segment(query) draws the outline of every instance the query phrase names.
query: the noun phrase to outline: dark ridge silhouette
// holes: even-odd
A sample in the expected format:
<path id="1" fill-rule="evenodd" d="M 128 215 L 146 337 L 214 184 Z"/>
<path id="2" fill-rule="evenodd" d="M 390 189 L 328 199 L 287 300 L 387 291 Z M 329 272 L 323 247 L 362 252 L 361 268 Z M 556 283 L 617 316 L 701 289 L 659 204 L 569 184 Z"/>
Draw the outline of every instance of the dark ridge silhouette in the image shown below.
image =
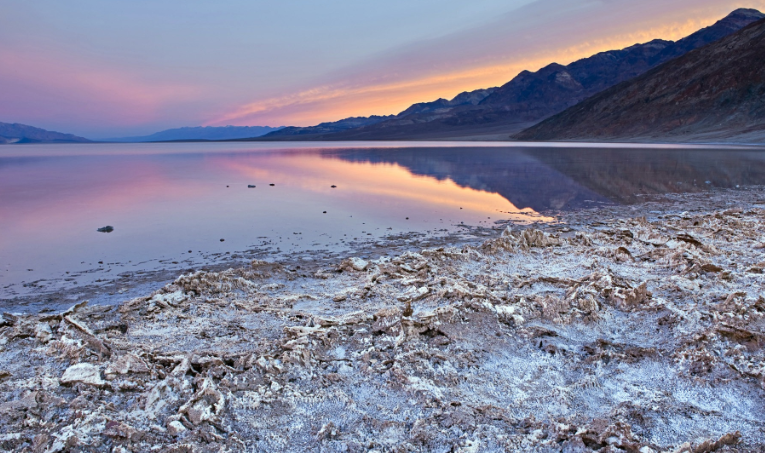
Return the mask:
<path id="1" fill-rule="evenodd" d="M 740 137 L 744 140 L 755 141 L 765 139 L 765 21 L 761 20 L 734 34 L 668 62 L 636 78 L 606 90 L 559 114 L 514 136 L 520 140 L 589 140 L 714 141 Z"/>
<path id="2" fill-rule="evenodd" d="M 442 99 L 433 102 L 416 104 L 394 117 L 377 117 L 373 120 L 362 122 L 355 118 L 360 123 L 351 127 L 337 128 L 328 123 L 312 128 L 298 128 L 297 134 L 285 130 L 267 135 L 264 139 L 289 139 L 314 140 L 387 140 L 469 138 L 478 139 L 506 139 L 511 134 L 518 132 L 568 108 L 610 87 L 643 74 L 655 67 L 698 48 L 719 40 L 765 17 L 761 12 L 751 9 L 738 9 L 723 19 L 678 41 L 655 40 L 623 49 L 603 52 L 565 66 L 554 63 L 536 72 L 524 71 L 501 87 L 464 93 L 449 101 Z"/>

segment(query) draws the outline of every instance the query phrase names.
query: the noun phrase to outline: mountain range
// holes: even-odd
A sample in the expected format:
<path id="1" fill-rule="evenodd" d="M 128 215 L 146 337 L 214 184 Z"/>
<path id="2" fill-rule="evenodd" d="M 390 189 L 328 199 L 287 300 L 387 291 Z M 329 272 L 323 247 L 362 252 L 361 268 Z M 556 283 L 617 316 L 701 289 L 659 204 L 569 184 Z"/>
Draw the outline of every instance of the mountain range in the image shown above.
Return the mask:
<path id="1" fill-rule="evenodd" d="M 396 115 L 349 118 L 308 127 L 262 127 L 258 126 L 188 127 L 166 130 L 145 136 L 116 138 L 107 141 L 129 142 L 248 140 L 269 141 L 309 140 L 338 141 L 347 140 L 520 140 L 745 141 L 765 141 L 765 79 L 762 62 L 765 58 L 763 39 L 765 14 L 753 9 L 738 9 L 714 24 L 677 41 L 655 40 L 621 49 L 602 52 L 566 65 L 553 63 L 535 72 L 524 71 L 502 86 L 463 92 L 453 98 L 415 104 Z M 0 123 L 0 143 L 68 143 L 89 141 L 84 138 L 17 124 Z"/>
<path id="2" fill-rule="evenodd" d="M 682 55 L 720 40 L 765 17 L 761 12 L 751 9 L 738 9 L 723 19 L 678 41 L 655 40 L 623 49 L 603 52 L 567 65 L 551 64 L 535 72 L 524 71 L 503 86 L 463 93 L 451 100 L 439 99 L 432 102 L 416 104 L 392 117 L 376 117 L 364 124 L 364 118 L 353 118 L 358 127 L 346 127 L 348 119 L 313 127 L 288 129 L 265 135 L 260 140 L 383 140 L 410 139 L 504 139 L 613 86 L 632 79 Z"/>
<path id="3" fill-rule="evenodd" d="M 43 129 L 16 123 L 4 123 L 0 122 L 0 144 L 25 143 L 79 143 L 90 142 L 85 138 L 69 134 L 50 131 Z"/>
<path id="4" fill-rule="evenodd" d="M 279 131 L 265 135 L 262 140 L 310 140 L 327 136 L 335 137 L 337 133 L 347 131 L 352 134 L 360 130 L 366 131 L 379 124 L 395 124 L 396 120 L 401 119 L 409 121 L 405 118 L 421 116 L 437 115 L 444 110 L 460 107 L 475 107 L 498 89 L 496 87 L 461 93 L 451 100 L 441 99 L 430 102 L 416 103 L 397 115 L 361 117 L 348 118 L 335 122 L 322 123 L 316 126 L 306 127 L 289 127 Z M 398 138 L 394 136 L 386 136 L 385 139 Z"/>
<path id="5" fill-rule="evenodd" d="M 713 141 L 735 137 L 749 137 L 761 142 L 765 136 L 765 20 L 761 20 L 736 33 L 670 61 L 642 75 L 606 90 L 515 136 L 519 140 L 596 140 L 600 141 L 611 140 L 695 140 Z"/>
<path id="6" fill-rule="evenodd" d="M 191 140 L 195 141 L 206 140 L 228 140 L 259 137 L 282 129 L 281 127 L 253 126 L 236 126 L 214 127 L 186 127 L 164 130 L 150 135 L 142 136 L 125 137 L 108 139 L 103 141 L 118 142 L 145 142 L 178 141 Z"/>
<path id="7" fill-rule="evenodd" d="M 391 115 L 389 116 L 353 117 L 333 122 L 320 123 L 319 125 L 307 127 L 286 127 L 274 132 L 266 134 L 269 139 L 291 139 L 304 140 L 306 136 L 313 136 L 319 134 L 329 134 L 376 124 L 395 117 Z"/>

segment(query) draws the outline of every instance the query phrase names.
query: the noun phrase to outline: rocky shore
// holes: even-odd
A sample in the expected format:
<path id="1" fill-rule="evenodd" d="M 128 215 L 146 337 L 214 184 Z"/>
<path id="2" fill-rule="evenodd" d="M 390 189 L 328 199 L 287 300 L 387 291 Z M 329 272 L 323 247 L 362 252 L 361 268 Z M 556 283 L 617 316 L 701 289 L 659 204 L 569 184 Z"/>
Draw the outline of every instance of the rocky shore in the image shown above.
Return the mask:
<path id="1" fill-rule="evenodd" d="M 554 225 L 512 227 L 478 245 L 429 248 L 374 260 L 350 257 L 333 265 L 307 269 L 255 260 L 246 268 L 186 274 L 154 293 L 113 306 L 79 304 L 60 314 L 1 315 L 0 333 L 0 449 L 12 451 L 176 451 L 414 451 L 667 452 L 758 451 L 765 447 L 765 299 L 762 288 L 765 277 L 765 190 L 753 189 L 666 197 L 633 206 L 563 214 Z"/>

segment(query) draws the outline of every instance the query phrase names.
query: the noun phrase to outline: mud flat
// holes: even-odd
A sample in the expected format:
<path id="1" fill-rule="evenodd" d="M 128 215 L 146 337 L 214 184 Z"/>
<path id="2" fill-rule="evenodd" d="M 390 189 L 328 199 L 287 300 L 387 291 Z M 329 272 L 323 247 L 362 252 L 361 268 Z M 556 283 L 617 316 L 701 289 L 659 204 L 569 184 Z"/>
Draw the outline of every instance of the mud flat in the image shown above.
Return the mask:
<path id="1" fill-rule="evenodd" d="M 765 189 L 664 196 L 635 206 L 568 213 L 548 228 L 512 227 L 478 244 L 429 248 L 371 260 L 352 257 L 308 270 L 257 260 L 245 268 L 185 274 L 156 292 L 114 306 L 79 304 L 60 314 L 1 315 L 0 338 L 0 449 L 19 451 L 421 451 L 660 452 L 761 451 L 765 446 L 765 300 L 762 293 L 765 268 Z"/>

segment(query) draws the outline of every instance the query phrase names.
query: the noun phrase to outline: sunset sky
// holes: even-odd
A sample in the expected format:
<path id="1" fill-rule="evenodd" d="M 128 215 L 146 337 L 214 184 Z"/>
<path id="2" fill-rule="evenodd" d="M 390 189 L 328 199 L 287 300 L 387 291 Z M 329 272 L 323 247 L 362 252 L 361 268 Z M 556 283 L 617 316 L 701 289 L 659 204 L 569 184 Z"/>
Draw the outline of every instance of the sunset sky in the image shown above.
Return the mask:
<path id="1" fill-rule="evenodd" d="M 720 0 L 420 0 L 245 1 L 179 0 L 117 2 L 90 0 L 5 0 L 0 23 L 0 122 L 16 122 L 96 138 L 146 134 L 173 127 L 205 125 L 310 125 L 351 116 L 398 113 L 412 103 L 452 97 L 462 91 L 504 84 L 524 69 L 535 70 L 552 62 L 566 63 L 601 51 L 659 38 L 678 39 L 721 18 L 738 7 L 765 9 L 765 0 L 734 1 Z"/>

